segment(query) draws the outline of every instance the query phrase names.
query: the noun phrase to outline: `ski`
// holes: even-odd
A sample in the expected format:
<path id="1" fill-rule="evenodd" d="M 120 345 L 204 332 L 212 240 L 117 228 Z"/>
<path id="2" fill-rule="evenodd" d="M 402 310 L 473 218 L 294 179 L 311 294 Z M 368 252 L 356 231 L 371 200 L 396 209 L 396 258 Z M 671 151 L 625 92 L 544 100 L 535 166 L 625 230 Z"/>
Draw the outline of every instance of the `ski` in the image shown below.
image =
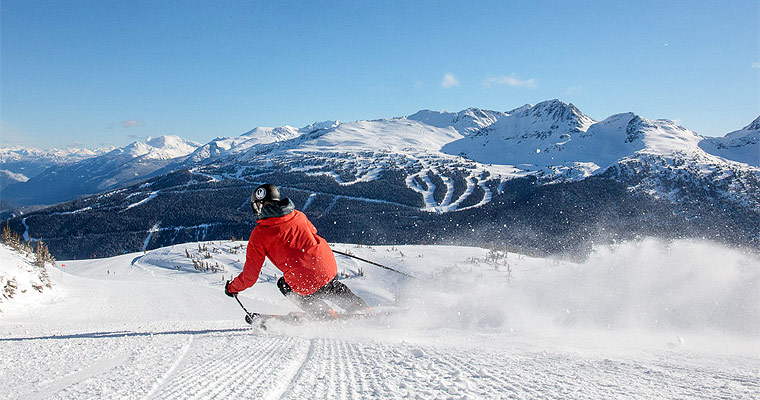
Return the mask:
<path id="1" fill-rule="evenodd" d="M 349 313 L 345 312 L 336 313 L 330 316 L 321 318 L 316 317 L 303 312 L 291 312 L 287 314 L 275 314 L 249 313 L 245 319 L 248 324 L 266 330 L 268 321 L 278 321 L 290 324 L 298 324 L 306 322 L 319 322 L 342 321 L 354 319 L 365 319 L 393 315 L 406 310 L 402 308 L 392 307 L 383 307 L 383 308 L 367 310 L 366 311 Z"/>

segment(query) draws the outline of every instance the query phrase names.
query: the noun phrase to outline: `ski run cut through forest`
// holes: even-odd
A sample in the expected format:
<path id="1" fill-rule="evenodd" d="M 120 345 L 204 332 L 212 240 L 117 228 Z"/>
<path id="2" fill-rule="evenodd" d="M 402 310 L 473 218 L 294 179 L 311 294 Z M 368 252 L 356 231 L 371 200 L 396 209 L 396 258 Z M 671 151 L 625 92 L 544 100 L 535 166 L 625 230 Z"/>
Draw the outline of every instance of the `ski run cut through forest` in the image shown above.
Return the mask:
<path id="1" fill-rule="evenodd" d="M 341 280 L 375 309 L 402 311 L 368 318 L 291 323 L 271 320 L 264 331 L 244 322 L 244 313 L 235 300 L 224 295 L 224 282 L 241 272 L 247 243 L 231 241 L 187 243 L 104 259 L 60 261 L 46 269 L 53 287 L 39 289 L 34 261 L 0 245 L 0 274 L 7 289 L 12 279 L 13 295 L 0 297 L 0 345 L 4 361 L 0 366 L 0 399 L 212 399 L 356 399 L 645 398 L 758 398 L 760 394 L 760 262 L 756 256 L 708 242 L 646 240 L 595 248 L 585 261 L 557 260 L 471 247 L 439 246 L 366 246 L 333 243 L 334 249 L 388 266 L 411 276 L 383 269 L 343 255 L 336 255 Z M 240 301 L 252 312 L 283 314 L 297 310 L 275 287 L 280 272 L 267 261 L 256 285 L 240 294 Z"/>

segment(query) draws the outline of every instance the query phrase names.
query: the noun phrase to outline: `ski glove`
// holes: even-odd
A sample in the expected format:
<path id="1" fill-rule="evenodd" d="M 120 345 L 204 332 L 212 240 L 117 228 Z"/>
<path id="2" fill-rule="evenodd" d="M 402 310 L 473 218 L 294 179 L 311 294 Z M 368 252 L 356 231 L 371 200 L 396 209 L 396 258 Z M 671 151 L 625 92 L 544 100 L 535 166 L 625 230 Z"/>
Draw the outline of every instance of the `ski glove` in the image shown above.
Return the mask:
<path id="1" fill-rule="evenodd" d="M 237 292 L 231 292 L 228 290 L 228 286 L 229 286 L 231 282 L 228 280 L 225 285 L 225 294 L 230 297 L 235 297 L 233 296 L 237 294 Z"/>

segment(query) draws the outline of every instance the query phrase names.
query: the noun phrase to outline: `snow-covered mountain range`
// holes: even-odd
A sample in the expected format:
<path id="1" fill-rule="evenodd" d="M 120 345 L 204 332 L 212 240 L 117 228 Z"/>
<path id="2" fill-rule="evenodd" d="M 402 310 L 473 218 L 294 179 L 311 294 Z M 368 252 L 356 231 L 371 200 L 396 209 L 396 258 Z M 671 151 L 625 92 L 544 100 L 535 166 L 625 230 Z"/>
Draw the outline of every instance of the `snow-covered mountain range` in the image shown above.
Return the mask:
<path id="1" fill-rule="evenodd" d="M 60 164 L 73 162 L 99 155 L 109 151 L 108 149 L 95 149 L 77 148 L 41 150 L 39 149 L 20 146 L 13 146 L 0 148 L 0 164 L 4 165 L 8 163 L 20 161 L 33 161 L 46 162 L 50 164 Z"/>
<path id="2" fill-rule="evenodd" d="M 603 172 L 616 163 L 638 157 L 658 156 L 670 159 L 698 159 L 709 169 L 727 165 L 747 164 L 746 171 L 756 170 L 760 165 L 760 117 L 744 128 L 720 138 L 707 138 L 667 120 L 648 120 L 632 113 L 617 114 L 598 122 L 585 115 L 573 105 L 554 100 L 532 105 L 526 105 L 508 112 L 489 111 L 473 108 L 454 113 L 423 110 L 407 117 L 344 123 L 328 121 L 297 129 L 289 126 L 274 128 L 257 128 L 236 137 L 219 137 L 203 145 L 174 136 L 164 136 L 139 142 L 101 154 L 88 150 L 53 150 L 46 152 L 20 148 L 0 150 L 0 163 L 45 160 L 51 165 L 66 165 L 38 174 L 23 175 L 17 170 L 7 176 L 8 180 L 27 182 L 3 194 L 6 200 L 15 200 L 24 192 L 27 196 L 23 204 L 47 204 L 123 186 L 154 175 L 184 168 L 191 168 L 226 160 L 254 159 L 258 153 L 273 158 L 289 159 L 308 153 L 315 155 L 322 153 L 344 165 L 345 169 L 380 172 L 352 156 L 340 161 L 339 153 L 371 152 L 377 155 L 401 155 L 409 161 L 417 158 L 440 159 L 447 164 L 453 159 L 447 155 L 460 156 L 459 162 L 476 161 L 481 170 L 503 177 L 535 175 L 544 183 L 581 179 Z M 53 186 L 68 188 L 80 185 L 83 180 L 89 190 L 57 190 L 62 194 L 46 200 L 41 198 L 41 188 Z M 326 175 L 340 175 L 339 171 L 324 169 Z M 361 174 L 355 180 L 368 179 Z"/>
<path id="3" fill-rule="evenodd" d="M 447 171 L 451 165 L 467 164 L 470 168 L 466 193 L 479 186 L 490 195 L 497 194 L 485 188 L 483 173 L 496 180 L 533 175 L 543 183 L 580 180 L 637 159 L 656 157 L 666 160 L 672 166 L 667 173 L 678 173 L 677 164 L 694 164 L 696 174 L 713 176 L 717 170 L 725 173 L 718 179 L 725 181 L 744 180 L 744 173 L 757 177 L 760 165 L 760 147 L 758 121 L 723 138 L 705 138 L 668 120 L 651 121 L 632 113 L 614 115 L 600 122 L 595 122 L 572 105 L 553 100 L 534 105 L 527 105 L 506 113 L 475 109 L 469 109 L 456 113 L 421 111 L 408 117 L 381 120 L 344 123 L 331 122 L 298 130 L 284 127 L 291 134 L 252 149 L 250 138 L 218 139 L 205 147 L 221 147 L 219 143 L 231 144 L 222 152 L 197 151 L 183 166 L 198 167 L 197 162 L 246 164 L 251 161 L 298 165 L 311 174 L 326 174 L 344 185 L 371 180 L 390 167 L 404 165 L 417 169 L 418 173 L 407 178 L 407 186 L 423 195 L 426 209 L 433 211 L 450 211 L 458 209 L 453 198 L 448 201 L 436 201 L 429 195 L 440 189 L 429 179 L 445 184 L 447 194 L 452 191 L 452 177 Z M 737 190 L 725 194 L 757 205 L 757 197 L 750 192 Z"/>
<path id="4" fill-rule="evenodd" d="M 290 127 L 278 128 L 287 133 L 272 140 L 271 129 L 254 132 L 258 140 L 250 138 L 251 133 L 234 139 L 217 139 L 174 167 L 210 171 L 216 168 L 221 179 L 241 176 L 239 168 L 232 174 L 223 172 L 230 167 L 272 163 L 292 171 L 300 170 L 308 174 L 329 176 L 342 185 L 371 181 L 393 168 L 408 168 L 414 171 L 406 177 L 406 187 L 421 194 L 426 210 L 444 212 L 460 209 L 470 193 L 484 194 L 478 201 L 470 200 L 471 205 L 482 205 L 499 192 L 498 186 L 504 181 L 515 177 L 534 176 L 542 183 L 568 182 L 606 173 L 619 175 L 639 164 L 647 164 L 658 170 L 657 175 L 680 176 L 686 172 L 696 181 L 711 180 L 714 186 L 726 187 L 719 195 L 760 208 L 757 191 L 750 190 L 760 176 L 760 132 L 758 119 L 740 131 L 730 133 L 724 138 L 707 138 L 667 120 L 649 120 L 632 113 L 616 114 L 597 123 L 572 105 L 553 100 L 504 112 L 470 109 L 455 113 L 421 111 L 408 117 L 344 123 L 329 122 L 296 130 Z M 648 193 L 678 202 L 678 195 L 669 191 L 659 191 L 651 185 L 645 188 Z M 466 176 L 455 177 L 451 171 L 457 168 L 467 169 Z M 464 192 L 456 188 L 456 179 L 463 180 Z M 497 190 L 487 188 L 489 181 L 497 184 Z M 213 153 L 206 148 L 225 149 Z"/>
<path id="5" fill-rule="evenodd" d="M 219 137 L 202 146 L 176 137 L 162 137 L 146 144 L 138 143 L 59 169 L 53 168 L 25 182 L 9 186 L 3 193 L 4 200 L 19 200 L 18 192 L 48 194 L 48 200 L 85 193 L 102 193 L 13 220 L 18 230 L 29 231 L 31 236 L 69 242 L 59 229 L 42 220 L 42 214 L 65 220 L 66 216 L 129 219 L 131 244 L 120 250 L 108 248 L 104 254 L 183 241 L 247 235 L 251 222 L 245 202 L 254 186 L 266 181 L 278 184 L 337 241 L 392 242 L 410 236 L 421 242 L 475 240 L 484 236 L 495 241 L 519 241 L 521 246 L 560 249 L 576 246 L 601 232 L 614 235 L 701 235 L 760 246 L 760 185 L 760 124 L 757 119 L 744 128 L 720 138 L 707 138 L 667 120 L 650 120 L 632 113 L 617 114 L 596 122 L 573 105 L 553 100 L 504 112 L 471 108 L 455 113 L 424 110 L 406 117 L 352 122 L 329 121 L 304 127 L 258 128 L 236 137 Z M 76 256 L 103 253 L 94 243 Z M 339 223 L 351 224 L 351 229 L 330 227 Z"/>
<path id="6" fill-rule="evenodd" d="M 0 181 L 0 189 L 17 182 L 26 182 L 29 178 L 37 175 L 41 173 L 46 169 L 52 166 L 69 164 L 106 153 L 108 149 L 82 149 L 78 148 L 42 150 L 17 146 L 0 148 L 0 175 L 2 178 Z"/>
<path id="7" fill-rule="evenodd" d="M 206 161 L 244 152 L 255 146 L 265 144 L 288 140 L 299 136 L 314 129 L 318 126 L 329 127 L 337 125 L 337 122 L 324 122 L 324 123 L 312 125 L 299 129 L 288 126 L 273 128 L 262 127 L 256 128 L 237 137 L 219 137 L 202 146 L 198 147 L 187 159 L 183 160 L 183 164 L 191 165 L 197 163 L 202 163 Z"/>
<path id="8" fill-rule="evenodd" d="M 67 153 L 53 152 L 61 155 L 55 163 L 40 173 L 30 177 L 25 181 L 6 187 L 3 193 L 4 200 L 23 205 L 50 204 L 70 200 L 82 195 L 97 193 L 147 179 L 175 159 L 185 157 L 197 149 L 201 145 L 175 136 L 162 136 L 157 138 L 149 138 L 146 142 L 137 141 L 125 146 L 100 154 L 93 153 L 90 157 L 82 157 L 82 153 Z"/>

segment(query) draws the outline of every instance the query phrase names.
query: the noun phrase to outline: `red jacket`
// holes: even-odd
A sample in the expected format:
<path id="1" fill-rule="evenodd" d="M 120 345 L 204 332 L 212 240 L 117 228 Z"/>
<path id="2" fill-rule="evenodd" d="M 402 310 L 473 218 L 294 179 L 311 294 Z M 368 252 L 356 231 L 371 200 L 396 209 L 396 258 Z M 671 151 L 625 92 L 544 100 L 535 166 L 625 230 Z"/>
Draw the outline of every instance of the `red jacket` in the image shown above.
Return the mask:
<path id="1" fill-rule="evenodd" d="M 337 265 L 332 251 L 326 241 L 316 234 L 317 230 L 302 212 L 295 210 L 285 216 L 262 219 L 252 231 L 247 248 L 246 261 L 242 272 L 230 284 L 228 288 L 229 292 L 240 292 L 252 286 L 257 280 L 266 255 L 275 266 L 283 272 L 284 279 L 295 292 L 302 295 L 310 295 L 333 279 L 337 273 Z"/>

